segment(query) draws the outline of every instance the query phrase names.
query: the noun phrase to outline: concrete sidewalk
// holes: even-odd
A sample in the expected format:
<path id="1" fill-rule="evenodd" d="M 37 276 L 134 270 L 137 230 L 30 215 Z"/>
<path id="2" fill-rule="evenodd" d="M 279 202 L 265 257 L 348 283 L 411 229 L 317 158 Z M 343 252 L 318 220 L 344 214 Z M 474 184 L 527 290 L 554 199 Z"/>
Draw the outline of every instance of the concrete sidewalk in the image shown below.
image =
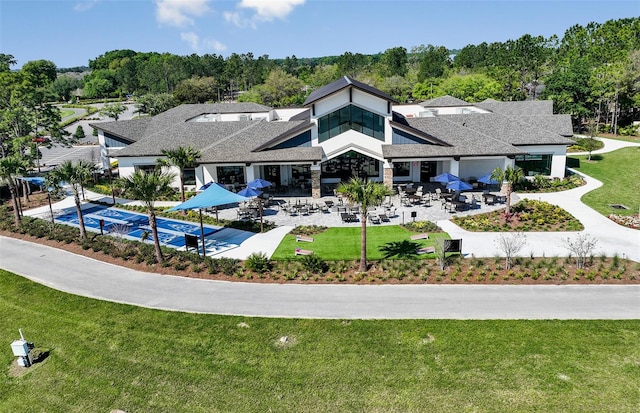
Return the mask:
<path id="1" fill-rule="evenodd" d="M 573 239 L 579 234 L 587 234 L 596 239 L 597 243 L 594 255 L 598 256 L 602 254 L 611 257 L 615 255 L 635 261 L 640 262 L 640 231 L 619 225 L 582 203 L 580 199 L 584 194 L 602 186 L 601 182 L 593 178 L 580 174 L 586 179 L 586 185 L 570 190 L 552 193 L 518 194 L 521 199 L 531 199 L 544 201 L 562 207 L 583 223 L 585 229 L 580 232 L 526 232 L 526 246 L 517 256 L 568 256 L 569 250 L 565 247 L 567 238 Z M 454 239 L 459 238 L 463 239 L 462 246 L 464 254 L 479 257 L 491 257 L 504 254 L 498 249 L 497 240 L 501 235 L 509 236 L 509 233 L 490 233 L 486 232 L 478 233 L 464 230 L 448 220 L 438 221 L 438 225 Z"/>

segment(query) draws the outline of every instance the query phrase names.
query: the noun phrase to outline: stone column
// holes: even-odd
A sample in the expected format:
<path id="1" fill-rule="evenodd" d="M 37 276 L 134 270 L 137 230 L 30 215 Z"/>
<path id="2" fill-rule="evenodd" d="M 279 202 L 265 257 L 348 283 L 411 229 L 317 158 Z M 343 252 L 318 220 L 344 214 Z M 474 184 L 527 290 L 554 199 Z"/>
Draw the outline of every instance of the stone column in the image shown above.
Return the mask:
<path id="1" fill-rule="evenodd" d="M 320 165 L 312 165 L 310 169 L 311 169 L 311 177 L 312 197 L 315 198 L 321 198 L 321 174 Z"/>
<path id="2" fill-rule="evenodd" d="M 383 181 L 384 185 L 391 189 L 393 188 L 393 169 L 391 168 L 384 168 L 384 174 Z"/>

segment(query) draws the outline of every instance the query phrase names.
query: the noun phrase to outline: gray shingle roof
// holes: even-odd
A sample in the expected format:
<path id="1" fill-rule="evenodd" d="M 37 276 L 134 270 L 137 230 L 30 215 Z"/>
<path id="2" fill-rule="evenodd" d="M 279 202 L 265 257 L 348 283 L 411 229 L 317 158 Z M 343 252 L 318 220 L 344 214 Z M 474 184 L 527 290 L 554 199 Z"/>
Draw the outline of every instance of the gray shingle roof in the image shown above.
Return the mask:
<path id="1" fill-rule="evenodd" d="M 445 95 L 431 99 L 426 101 L 420 102 L 420 105 L 424 107 L 448 107 L 469 106 L 473 106 L 472 104 L 458 98 L 449 95 Z"/>
<path id="2" fill-rule="evenodd" d="M 161 156 L 163 150 L 170 150 L 182 146 L 189 146 L 201 152 L 200 162 L 205 163 L 232 162 L 283 161 L 322 160 L 322 148 L 289 148 L 285 150 L 275 150 L 253 151 L 258 147 L 309 122 L 302 121 L 271 122 L 261 121 L 233 121 L 231 122 L 218 122 L 188 123 L 182 122 L 150 134 L 143 139 L 118 151 L 118 157 Z"/>
<path id="3" fill-rule="evenodd" d="M 323 87 L 312 92 L 302 106 L 308 106 L 315 102 L 342 90 L 349 87 L 353 87 L 361 90 L 390 102 L 397 103 L 396 100 L 387 94 L 375 88 L 351 78 L 347 76 L 345 76 Z"/>
<path id="4" fill-rule="evenodd" d="M 138 140 L 144 136 L 145 131 L 152 120 L 150 116 L 144 118 L 122 121 L 97 122 L 88 124 L 91 127 L 102 130 L 108 133 L 125 139 L 129 141 L 134 142 Z"/>
<path id="5" fill-rule="evenodd" d="M 495 138 L 493 136 L 448 120 L 450 116 L 407 119 L 408 125 L 412 128 L 437 138 L 452 146 L 411 144 L 405 145 L 386 145 L 383 151 L 384 155 L 389 154 L 393 157 L 402 156 L 406 157 L 421 156 L 454 156 L 511 155 L 522 154 L 523 152 L 509 143 Z"/>
<path id="6" fill-rule="evenodd" d="M 549 100 L 516 101 L 501 102 L 491 99 L 484 100 L 486 101 L 474 104 L 477 106 L 495 113 L 511 116 L 553 115 L 553 101 Z"/>
<path id="7" fill-rule="evenodd" d="M 553 131 L 537 127 L 518 118 L 505 116 L 495 113 L 481 114 L 447 115 L 446 116 L 438 117 L 449 122 L 464 126 L 503 142 L 515 145 L 569 145 L 574 142 Z"/>

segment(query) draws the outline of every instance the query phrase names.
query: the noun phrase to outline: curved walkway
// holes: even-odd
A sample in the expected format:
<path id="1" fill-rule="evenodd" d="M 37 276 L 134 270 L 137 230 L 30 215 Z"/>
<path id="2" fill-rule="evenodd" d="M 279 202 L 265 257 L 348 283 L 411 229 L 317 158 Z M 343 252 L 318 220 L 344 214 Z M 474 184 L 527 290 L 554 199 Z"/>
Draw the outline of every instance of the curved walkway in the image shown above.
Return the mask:
<path id="1" fill-rule="evenodd" d="M 327 285 L 271 284 L 214 281 L 161 275 L 134 271 L 37 244 L 0 236 L 0 267 L 52 288 L 78 295 L 151 308 L 177 311 L 231 315 L 300 318 L 401 319 L 640 319 L 640 285 L 626 286 L 478 286 L 414 285 Z"/>
<path id="2" fill-rule="evenodd" d="M 579 174 L 586 180 L 586 185 L 570 190 L 551 193 L 520 193 L 516 194 L 522 199 L 530 199 L 541 200 L 561 207 L 570 213 L 584 224 L 585 230 L 578 232 L 562 232 L 558 233 L 536 232 L 526 232 L 526 244 L 518 256 L 568 256 L 569 250 L 565 247 L 567 238 L 572 239 L 579 234 L 587 234 L 598 241 L 593 255 L 620 256 L 640 263 L 640 231 L 625 227 L 617 224 L 581 202 L 581 196 L 603 185 L 600 181 L 572 169 L 572 172 Z M 481 257 L 490 257 L 504 254 L 498 249 L 497 240 L 502 235 L 508 236 L 509 233 L 482 233 L 470 232 L 462 229 L 448 220 L 438 221 L 438 225 L 450 234 L 451 238 L 462 238 L 463 254 Z M 604 138 L 597 138 L 604 142 L 604 148 L 592 152 L 592 154 L 611 152 L 626 147 L 640 147 L 640 143 L 636 143 Z M 572 153 L 568 155 L 585 155 L 588 153 Z"/>

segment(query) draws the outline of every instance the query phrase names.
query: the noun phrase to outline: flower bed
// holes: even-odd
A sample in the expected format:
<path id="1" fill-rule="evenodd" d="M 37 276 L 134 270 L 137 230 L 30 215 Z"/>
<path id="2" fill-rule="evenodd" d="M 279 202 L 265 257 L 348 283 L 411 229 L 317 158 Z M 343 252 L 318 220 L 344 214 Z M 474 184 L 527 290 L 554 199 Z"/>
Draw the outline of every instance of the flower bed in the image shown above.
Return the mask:
<path id="1" fill-rule="evenodd" d="M 525 199 L 511 206 L 511 213 L 508 217 L 502 210 L 478 215 L 454 217 L 452 222 L 466 230 L 476 232 L 533 231 L 579 231 L 585 228 L 576 218 L 560 207 L 541 201 Z"/>
<path id="2" fill-rule="evenodd" d="M 640 229 L 640 214 L 624 216 L 623 215 L 609 214 L 608 218 L 620 225 L 628 227 L 634 229 Z"/>

